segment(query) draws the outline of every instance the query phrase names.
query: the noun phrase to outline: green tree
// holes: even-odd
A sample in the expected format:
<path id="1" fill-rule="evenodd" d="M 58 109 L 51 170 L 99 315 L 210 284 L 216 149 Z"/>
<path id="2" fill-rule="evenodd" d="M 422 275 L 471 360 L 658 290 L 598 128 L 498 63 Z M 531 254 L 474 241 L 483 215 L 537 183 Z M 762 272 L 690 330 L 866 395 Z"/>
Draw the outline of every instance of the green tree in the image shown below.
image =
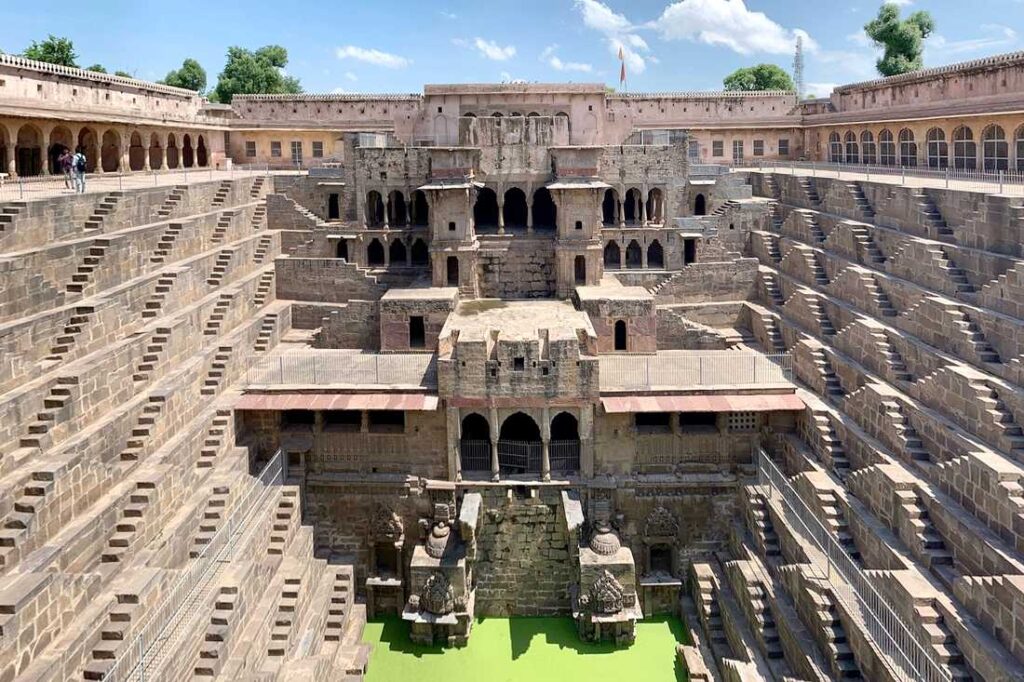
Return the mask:
<path id="1" fill-rule="evenodd" d="M 214 100 L 229 103 L 234 94 L 287 94 L 302 92 L 298 79 L 286 75 L 283 70 L 287 63 L 287 52 L 285 48 L 275 45 L 268 45 L 252 51 L 236 46 L 228 48 L 227 62 L 219 77 L 217 85 L 213 92 Z"/>
<path id="2" fill-rule="evenodd" d="M 205 91 L 207 84 L 207 74 L 199 62 L 194 59 L 186 58 L 183 63 L 180 69 L 173 70 L 169 72 L 162 82 L 167 85 L 201 92 Z"/>
<path id="3" fill-rule="evenodd" d="M 99 64 L 93 64 L 93 65 L 86 67 L 85 71 L 86 70 L 94 72 L 103 73 L 108 73 L 105 67 Z"/>
<path id="4" fill-rule="evenodd" d="M 126 78 L 134 78 L 134 75 L 128 72 L 121 70 L 116 70 L 113 75 Z"/>
<path id="5" fill-rule="evenodd" d="M 880 9 L 877 17 L 864 26 L 865 32 L 874 42 L 877 47 L 884 49 L 884 54 L 876 63 L 877 71 L 884 76 L 891 76 L 921 69 L 923 65 L 922 54 L 924 41 L 935 29 L 934 21 L 928 11 L 918 11 L 911 14 L 905 20 L 901 20 L 899 8 L 896 4 L 886 3 Z"/>
<path id="6" fill-rule="evenodd" d="M 722 80 L 726 91 L 746 91 L 769 90 L 794 91 L 795 87 L 792 79 L 788 73 L 777 65 L 764 63 L 753 66 L 738 69 Z"/>
<path id="7" fill-rule="evenodd" d="M 76 61 L 78 56 L 70 39 L 63 37 L 57 37 L 51 34 L 46 39 L 40 42 L 33 41 L 23 52 L 23 56 L 29 59 L 76 68 L 78 65 Z"/>

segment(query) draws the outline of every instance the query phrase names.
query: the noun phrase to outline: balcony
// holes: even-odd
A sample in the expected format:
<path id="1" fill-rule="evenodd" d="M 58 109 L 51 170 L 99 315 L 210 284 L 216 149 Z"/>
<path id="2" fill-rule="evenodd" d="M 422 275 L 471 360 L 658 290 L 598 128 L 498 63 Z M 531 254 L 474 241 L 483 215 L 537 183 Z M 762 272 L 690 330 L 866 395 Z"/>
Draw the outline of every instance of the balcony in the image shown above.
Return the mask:
<path id="1" fill-rule="evenodd" d="M 788 385 L 792 377 L 792 362 L 790 354 L 766 354 L 744 351 L 665 351 L 652 355 L 603 355 L 599 359 L 600 392 L 633 391 L 677 391 L 698 388 L 764 387 L 774 385 Z"/>
<path id="2" fill-rule="evenodd" d="M 437 388 L 437 372 L 436 357 L 431 354 L 366 354 L 343 350 L 326 350 L 290 352 L 258 359 L 247 371 L 246 388 L 281 386 L 352 387 L 385 387 L 402 389 Z"/>

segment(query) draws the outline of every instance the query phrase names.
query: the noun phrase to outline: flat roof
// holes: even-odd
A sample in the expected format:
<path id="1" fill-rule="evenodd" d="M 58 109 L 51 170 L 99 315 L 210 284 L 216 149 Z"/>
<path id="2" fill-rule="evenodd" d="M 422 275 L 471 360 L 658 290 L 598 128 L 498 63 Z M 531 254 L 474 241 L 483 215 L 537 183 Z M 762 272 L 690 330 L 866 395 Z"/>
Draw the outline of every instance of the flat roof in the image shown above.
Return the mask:
<path id="1" fill-rule="evenodd" d="M 421 288 L 402 288 L 390 289 L 382 296 L 381 300 L 450 300 L 456 298 L 458 294 L 458 287 L 423 287 Z"/>
<path id="2" fill-rule="evenodd" d="M 479 299 L 460 302 L 448 319 L 442 332 L 442 337 L 450 334 L 452 330 L 459 329 L 459 340 L 483 341 L 490 338 L 492 331 L 499 331 L 499 340 L 537 340 L 539 330 L 547 330 L 549 339 L 577 339 L 577 329 L 585 329 L 590 336 L 594 331 L 586 314 L 578 310 L 568 301 L 539 300 L 535 301 L 490 299 Z"/>
<path id="3" fill-rule="evenodd" d="M 653 300 L 653 295 L 648 289 L 639 286 L 607 285 L 603 283 L 591 286 L 576 286 L 577 295 L 581 302 L 585 301 L 614 299 L 615 300 Z"/>

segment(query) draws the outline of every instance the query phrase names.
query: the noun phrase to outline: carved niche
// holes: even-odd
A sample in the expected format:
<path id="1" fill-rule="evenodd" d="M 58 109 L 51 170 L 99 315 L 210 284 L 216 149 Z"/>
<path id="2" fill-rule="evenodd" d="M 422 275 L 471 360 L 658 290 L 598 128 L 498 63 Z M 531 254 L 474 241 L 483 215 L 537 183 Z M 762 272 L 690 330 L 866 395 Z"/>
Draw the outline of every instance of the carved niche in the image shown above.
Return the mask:
<path id="1" fill-rule="evenodd" d="M 434 572 L 427 579 L 419 596 L 419 606 L 421 610 L 437 615 L 447 615 L 455 609 L 455 598 L 453 589 L 447 577 L 441 572 Z"/>
<path id="2" fill-rule="evenodd" d="M 646 538 L 675 538 L 678 534 L 678 523 L 674 515 L 667 509 L 660 505 L 651 511 L 647 517 L 645 524 L 644 534 Z"/>
<path id="3" fill-rule="evenodd" d="M 384 541 L 399 542 L 404 535 L 404 526 L 401 517 L 392 509 L 386 505 L 381 504 L 377 506 L 374 516 L 371 523 L 371 533 L 373 538 L 378 541 Z"/>

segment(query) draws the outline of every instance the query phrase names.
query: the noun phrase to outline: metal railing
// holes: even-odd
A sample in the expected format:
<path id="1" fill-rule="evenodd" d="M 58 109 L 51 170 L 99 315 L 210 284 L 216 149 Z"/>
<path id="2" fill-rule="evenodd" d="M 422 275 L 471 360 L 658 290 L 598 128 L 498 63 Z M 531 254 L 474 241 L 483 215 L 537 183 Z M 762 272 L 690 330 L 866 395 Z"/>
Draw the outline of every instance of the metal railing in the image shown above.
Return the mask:
<path id="1" fill-rule="evenodd" d="M 813 544 L 824 557 L 825 565 L 811 561 L 811 566 L 825 574 L 817 576 L 829 583 L 837 599 L 843 602 L 851 614 L 859 615 L 865 626 L 866 632 L 901 678 L 931 682 L 945 682 L 952 679 L 950 670 L 940 662 L 934 648 L 907 627 L 902 617 L 893 610 L 886 599 L 872 585 L 871 580 L 807 506 L 782 472 L 763 449 L 758 451 L 758 481 L 767 499 L 778 501 L 789 526 L 794 532 Z"/>
<path id="2" fill-rule="evenodd" d="M 716 386 L 749 384 L 785 383 L 792 379 L 792 357 L 788 354 L 765 354 L 741 351 L 697 351 L 650 355 L 604 355 L 599 357 L 600 390 L 631 389 L 681 388 L 696 386 Z"/>
<path id="3" fill-rule="evenodd" d="M 406 385 L 432 387 L 437 385 L 437 368 L 436 357 L 432 354 L 361 354 L 344 351 L 323 350 L 288 353 L 259 359 L 247 370 L 247 385 L 311 384 L 316 385 Z"/>
<path id="4" fill-rule="evenodd" d="M 535 473 L 541 473 L 542 447 L 541 441 L 520 441 L 498 440 L 498 447 L 499 471 L 503 474 L 513 475 L 518 474 Z"/>
<path id="5" fill-rule="evenodd" d="M 491 472 L 491 442 L 488 440 L 470 440 L 464 439 L 460 441 L 460 454 L 461 470 L 465 472 Z"/>
<path id="6" fill-rule="evenodd" d="M 284 462 L 283 453 L 279 449 L 256 478 L 247 479 L 248 484 L 233 511 L 196 557 L 189 562 L 160 604 L 145 610 L 146 619 L 138 634 L 123 650 L 120 656 L 103 677 L 104 682 L 157 679 L 167 656 L 174 654 L 174 644 L 183 636 L 194 633 L 181 633 L 190 620 L 199 615 L 199 609 L 207 589 L 213 587 L 217 575 L 231 559 L 237 547 L 245 547 L 254 527 L 253 520 L 261 516 L 275 486 L 283 482 Z"/>
<path id="7" fill-rule="evenodd" d="M 579 440 L 552 440 L 549 444 L 549 456 L 550 468 L 552 472 L 567 473 L 578 472 L 580 469 L 580 455 L 581 445 Z"/>

